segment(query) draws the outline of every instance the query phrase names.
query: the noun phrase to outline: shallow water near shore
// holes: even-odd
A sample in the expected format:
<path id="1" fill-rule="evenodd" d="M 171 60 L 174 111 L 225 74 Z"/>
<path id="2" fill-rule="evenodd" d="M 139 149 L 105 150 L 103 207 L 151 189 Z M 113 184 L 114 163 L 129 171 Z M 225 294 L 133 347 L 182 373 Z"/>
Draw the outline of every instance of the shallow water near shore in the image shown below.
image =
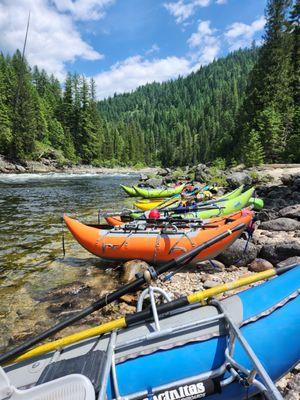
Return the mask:
<path id="1" fill-rule="evenodd" d="M 66 315 L 72 310 L 81 308 L 98 295 L 117 286 L 118 276 L 111 266 L 92 256 L 76 243 L 64 227 L 66 258 L 62 257 L 62 230 L 61 215 L 65 212 L 87 222 L 97 222 L 99 207 L 103 210 L 119 210 L 132 204 L 120 188 L 121 183 L 130 185 L 137 181 L 137 174 L 102 175 L 90 174 L 76 175 L 70 174 L 53 173 L 47 174 L 0 175 L 0 345 L 0 349 L 12 345 L 15 340 L 37 332 L 48 327 L 64 315 L 63 306 Z M 57 301 L 61 296 L 63 290 L 68 300 L 57 306 Z"/>

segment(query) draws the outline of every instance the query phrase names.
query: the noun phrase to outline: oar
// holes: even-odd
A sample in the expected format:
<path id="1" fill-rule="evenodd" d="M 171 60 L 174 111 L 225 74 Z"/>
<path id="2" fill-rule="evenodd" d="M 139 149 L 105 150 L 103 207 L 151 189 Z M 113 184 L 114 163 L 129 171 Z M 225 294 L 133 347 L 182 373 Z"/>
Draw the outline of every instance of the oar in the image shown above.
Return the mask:
<path id="1" fill-rule="evenodd" d="M 133 314 L 129 314 L 124 317 L 102 324 L 98 326 L 81 331 L 65 337 L 37 347 L 12 360 L 13 362 L 17 362 L 25 360 L 29 358 L 34 357 L 71 345 L 80 341 L 84 340 L 110 332 L 116 329 L 125 328 L 130 326 L 138 322 L 143 322 L 153 317 L 152 310 L 148 309 Z M 209 289 L 196 292 L 187 296 L 181 297 L 171 302 L 163 304 L 157 306 L 157 311 L 159 315 L 197 302 L 203 304 L 204 301 L 216 295 L 270 278 L 276 275 L 280 275 L 296 266 L 297 264 L 276 269 L 271 269 L 251 275 L 237 279 L 236 281 L 221 284 Z"/>
<path id="2" fill-rule="evenodd" d="M 151 267 L 143 273 L 139 274 L 135 280 L 123 286 L 111 293 L 102 297 L 81 311 L 34 337 L 17 347 L 0 356 L 0 365 L 10 360 L 15 358 L 29 349 L 38 343 L 50 337 L 65 328 L 118 299 L 124 295 L 137 290 L 142 287 L 144 283 L 157 279 L 158 276 L 166 272 L 172 268 L 178 267 L 193 260 L 199 253 L 234 233 L 246 229 L 246 224 L 242 223 L 235 226 L 231 231 L 229 229 L 213 238 L 200 245 L 188 252 L 160 266 L 155 270 Z"/>

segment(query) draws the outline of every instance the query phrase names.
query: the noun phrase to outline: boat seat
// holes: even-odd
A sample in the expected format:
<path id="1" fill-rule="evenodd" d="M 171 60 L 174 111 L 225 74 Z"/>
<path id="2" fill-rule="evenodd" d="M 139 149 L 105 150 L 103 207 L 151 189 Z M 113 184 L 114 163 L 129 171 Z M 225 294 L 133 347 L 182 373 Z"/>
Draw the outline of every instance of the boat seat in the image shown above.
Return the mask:
<path id="1" fill-rule="evenodd" d="M 12 386 L 7 375 L 4 370 L 0 367 L 0 400 L 75 400 L 95 400 L 95 392 L 91 381 L 86 377 L 80 374 L 73 374 L 36 386 L 26 389 L 17 389 L 16 387 Z"/>

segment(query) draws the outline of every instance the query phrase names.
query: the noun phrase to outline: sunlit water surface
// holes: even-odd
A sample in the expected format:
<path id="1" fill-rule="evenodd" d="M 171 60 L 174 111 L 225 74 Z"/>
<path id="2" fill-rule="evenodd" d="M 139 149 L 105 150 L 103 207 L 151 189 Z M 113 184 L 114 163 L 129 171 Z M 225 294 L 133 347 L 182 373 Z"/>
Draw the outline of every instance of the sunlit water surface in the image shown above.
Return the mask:
<path id="1" fill-rule="evenodd" d="M 137 175 L 132 174 L 100 175 L 87 174 L 81 175 L 59 174 L 45 174 L 0 175 L 0 349 L 13 345 L 15 340 L 44 329 L 57 321 L 57 315 L 62 315 L 61 308 L 55 309 L 55 303 L 60 295 L 60 288 L 69 288 L 70 292 L 78 291 L 77 305 L 80 309 L 89 301 L 94 300 L 95 294 L 114 288 L 117 284 L 117 276 L 116 272 L 80 247 L 65 229 L 66 258 L 62 258 L 62 227 L 61 218 L 63 211 L 84 221 L 96 222 L 98 209 L 115 210 L 130 206 L 132 202 L 119 187 L 121 183 L 130 185 L 137 181 Z M 72 309 L 74 304 L 69 304 Z"/>

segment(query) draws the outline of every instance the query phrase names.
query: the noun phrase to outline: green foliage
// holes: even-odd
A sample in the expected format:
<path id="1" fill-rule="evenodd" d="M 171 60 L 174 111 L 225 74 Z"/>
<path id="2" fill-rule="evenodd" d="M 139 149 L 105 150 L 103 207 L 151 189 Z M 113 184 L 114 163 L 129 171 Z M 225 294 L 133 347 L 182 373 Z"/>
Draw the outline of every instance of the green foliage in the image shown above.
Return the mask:
<path id="1" fill-rule="evenodd" d="M 262 47 L 240 50 L 199 69 L 188 76 L 167 82 L 147 84 L 132 93 L 119 95 L 97 102 L 95 82 L 77 74 L 68 74 L 62 89 L 58 79 L 35 67 L 31 70 L 18 51 L 11 57 L 0 54 L 0 153 L 20 159 L 37 159 L 44 153 L 55 156 L 59 163 L 72 162 L 112 167 L 117 165 L 142 166 L 147 165 L 174 166 L 181 177 L 183 166 L 200 163 L 211 163 L 212 183 L 226 184 L 222 170 L 227 166 L 243 161 L 249 166 L 258 165 L 263 162 L 300 161 L 300 27 L 299 22 L 300 0 L 268 0 L 266 10 L 266 30 Z"/>
<path id="2" fill-rule="evenodd" d="M 259 165 L 263 164 L 265 155 L 264 154 L 263 146 L 262 146 L 259 132 L 252 129 L 249 135 L 249 142 L 248 146 L 244 148 L 244 157 L 245 165 L 248 166 L 252 166 Z"/>
<path id="3" fill-rule="evenodd" d="M 260 173 L 256 170 L 252 170 L 248 173 L 252 180 L 252 183 L 255 185 L 260 185 L 270 183 L 273 179 L 273 177 L 269 175 L 264 175 Z"/>
<path id="4" fill-rule="evenodd" d="M 214 167 L 220 170 L 225 170 L 226 168 L 226 160 L 223 158 L 219 157 L 215 159 L 212 163 L 212 167 Z"/>
<path id="5" fill-rule="evenodd" d="M 257 63 L 250 75 L 245 100 L 240 112 L 239 121 L 233 139 L 233 143 L 238 141 L 241 145 L 236 148 L 235 157 L 245 161 L 247 165 L 254 165 L 264 162 L 282 162 L 289 159 L 294 161 L 298 159 L 299 154 L 293 152 L 293 143 L 298 142 L 299 121 L 296 115 L 299 102 L 300 58 L 299 46 L 300 41 L 299 26 L 299 0 L 295 1 L 292 9 L 292 0 L 268 0 L 266 11 L 266 30 L 264 38 L 264 43 L 259 52 Z"/>
<path id="6" fill-rule="evenodd" d="M 223 59 L 220 59 L 192 74 L 187 77 L 163 83 L 155 83 L 146 85 L 129 94 L 118 95 L 98 103 L 98 108 L 107 128 L 104 140 L 105 149 L 104 153 L 109 158 L 113 153 L 113 138 L 117 133 L 117 142 L 121 137 L 120 152 L 122 161 L 129 165 L 134 160 L 141 160 L 148 165 L 156 165 L 180 167 L 214 160 L 217 156 L 228 160 L 232 152 L 231 138 L 235 128 L 238 111 L 244 97 L 248 76 L 257 58 L 257 49 L 236 51 Z"/>
<path id="7" fill-rule="evenodd" d="M 216 166 L 212 166 L 208 168 L 208 172 L 210 176 L 206 183 L 210 185 L 216 185 L 221 187 L 225 187 L 228 185 L 225 174 L 224 174 L 222 170 L 221 170 Z"/>

